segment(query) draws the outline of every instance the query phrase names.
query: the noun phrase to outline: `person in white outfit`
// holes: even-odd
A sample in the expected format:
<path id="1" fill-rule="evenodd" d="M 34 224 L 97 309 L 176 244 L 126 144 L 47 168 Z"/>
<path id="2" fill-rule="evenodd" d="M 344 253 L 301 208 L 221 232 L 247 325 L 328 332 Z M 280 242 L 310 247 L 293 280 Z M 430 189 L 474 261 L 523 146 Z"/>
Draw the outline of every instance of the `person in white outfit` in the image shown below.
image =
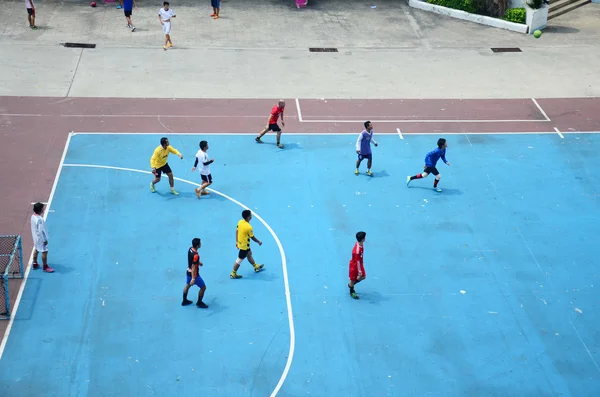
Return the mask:
<path id="1" fill-rule="evenodd" d="M 43 268 L 44 272 L 53 273 L 54 269 L 48 266 L 47 262 L 48 248 L 48 234 L 45 221 L 42 216 L 44 209 L 44 204 L 38 202 L 34 204 L 33 209 L 34 214 L 31 217 L 31 229 L 34 246 L 32 266 L 34 270 L 39 268 L 39 264 L 37 260 L 39 251 L 42 253 Z"/>
<path id="2" fill-rule="evenodd" d="M 200 149 L 197 153 L 195 163 L 192 169 L 192 173 L 198 167 L 202 182 L 202 185 L 198 188 L 195 189 L 196 194 L 199 199 L 202 195 L 206 195 L 210 193 L 204 189 L 212 184 L 212 177 L 210 168 L 210 164 L 214 163 L 214 159 L 209 159 L 207 152 L 209 146 L 207 141 L 201 141 L 199 145 Z"/>
<path id="3" fill-rule="evenodd" d="M 170 37 L 171 25 L 171 18 L 175 18 L 176 16 L 173 10 L 169 8 L 170 4 L 165 1 L 163 8 L 159 9 L 158 14 L 158 18 L 160 22 L 163 27 L 163 31 L 165 35 L 165 43 L 163 47 L 164 50 L 167 50 L 167 47 L 172 47 L 173 45 Z"/>

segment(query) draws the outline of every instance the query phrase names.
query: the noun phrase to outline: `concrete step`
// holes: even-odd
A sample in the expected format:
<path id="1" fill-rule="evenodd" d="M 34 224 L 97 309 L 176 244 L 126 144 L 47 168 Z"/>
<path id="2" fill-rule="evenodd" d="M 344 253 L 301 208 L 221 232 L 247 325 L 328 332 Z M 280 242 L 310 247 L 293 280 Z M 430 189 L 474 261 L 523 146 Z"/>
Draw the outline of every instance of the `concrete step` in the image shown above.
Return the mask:
<path id="1" fill-rule="evenodd" d="M 591 0 L 560 0 L 555 2 L 551 2 L 549 6 L 548 20 L 557 17 L 575 9 L 583 6 L 591 2 Z"/>

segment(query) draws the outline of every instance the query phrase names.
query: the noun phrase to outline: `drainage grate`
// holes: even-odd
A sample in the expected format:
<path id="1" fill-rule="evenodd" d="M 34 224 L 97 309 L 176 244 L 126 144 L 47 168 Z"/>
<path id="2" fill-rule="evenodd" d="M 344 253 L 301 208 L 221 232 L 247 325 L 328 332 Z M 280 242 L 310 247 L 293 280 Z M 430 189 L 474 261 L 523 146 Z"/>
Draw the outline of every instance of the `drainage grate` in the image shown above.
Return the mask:
<path id="1" fill-rule="evenodd" d="M 514 52 L 522 52 L 520 48 L 491 48 L 491 50 L 495 53 Z"/>
<path id="2" fill-rule="evenodd" d="M 75 43 L 64 43 L 64 47 L 71 48 L 96 48 L 96 44 Z"/>
<path id="3" fill-rule="evenodd" d="M 309 52 L 338 52 L 338 49 L 336 48 L 309 48 Z"/>

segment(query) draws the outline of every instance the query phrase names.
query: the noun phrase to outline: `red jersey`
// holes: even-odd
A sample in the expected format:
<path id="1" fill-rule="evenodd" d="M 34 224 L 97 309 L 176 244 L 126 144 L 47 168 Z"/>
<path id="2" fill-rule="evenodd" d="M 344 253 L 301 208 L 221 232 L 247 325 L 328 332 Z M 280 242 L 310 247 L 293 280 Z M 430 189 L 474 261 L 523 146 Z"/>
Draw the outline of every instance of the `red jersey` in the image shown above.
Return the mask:
<path id="1" fill-rule="evenodd" d="M 271 115 L 269 119 L 269 124 L 276 124 L 278 120 L 280 114 L 283 115 L 284 109 L 285 108 L 280 108 L 278 107 L 280 106 L 276 105 L 272 108 L 271 113 Z"/>
<path id="2" fill-rule="evenodd" d="M 364 246 L 361 246 L 357 241 L 354 246 L 352 252 L 352 256 L 351 263 L 355 265 L 357 265 L 364 266 L 363 262 Z"/>

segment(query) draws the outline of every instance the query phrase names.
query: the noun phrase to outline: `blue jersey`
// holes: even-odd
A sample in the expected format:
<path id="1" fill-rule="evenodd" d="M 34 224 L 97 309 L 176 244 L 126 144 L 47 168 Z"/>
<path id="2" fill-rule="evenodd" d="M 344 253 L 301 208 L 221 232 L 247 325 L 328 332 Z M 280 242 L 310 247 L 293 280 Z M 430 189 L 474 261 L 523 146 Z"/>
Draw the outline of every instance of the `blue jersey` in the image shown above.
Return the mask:
<path id="1" fill-rule="evenodd" d="M 356 144 L 356 150 L 360 152 L 361 155 L 368 155 L 372 154 L 371 146 L 371 142 L 376 143 L 373 137 L 373 132 L 368 132 L 364 129 L 359 135 Z"/>
<path id="2" fill-rule="evenodd" d="M 133 7 L 133 0 L 123 0 L 123 9 L 127 11 L 132 11 Z"/>
<path id="3" fill-rule="evenodd" d="M 448 163 L 445 157 L 446 151 L 446 149 L 443 149 L 437 148 L 429 152 L 425 157 L 425 165 L 428 167 L 435 167 L 437 163 L 440 158 L 442 159 L 444 163 Z"/>

